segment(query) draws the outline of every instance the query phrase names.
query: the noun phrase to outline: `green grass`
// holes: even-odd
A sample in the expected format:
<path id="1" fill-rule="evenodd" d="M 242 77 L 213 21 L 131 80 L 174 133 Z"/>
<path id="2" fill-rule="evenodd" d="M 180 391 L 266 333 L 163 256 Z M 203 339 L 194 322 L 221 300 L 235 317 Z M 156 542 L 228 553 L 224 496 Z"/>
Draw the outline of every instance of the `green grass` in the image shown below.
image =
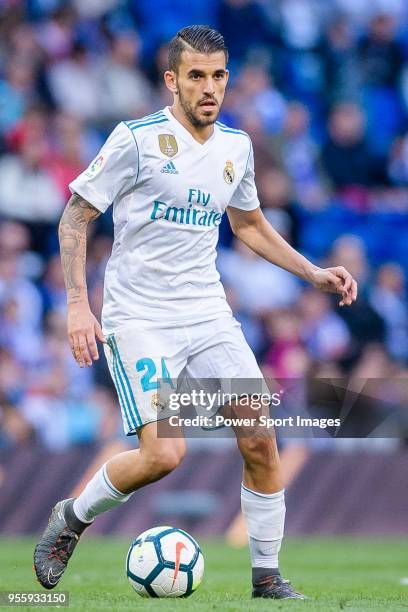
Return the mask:
<path id="1" fill-rule="evenodd" d="M 386 610 L 390 612 L 408 609 L 408 587 L 400 583 L 401 578 L 408 577 L 408 549 L 406 540 L 376 539 L 286 539 L 281 554 L 281 573 L 291 580 L 295 587 L 312 598 L 308 602 L 257 600 L 250 600 L 250 575 L 248 551 L 228 548 L 222 541 L 201 541 L 206 563 L 205 580 L 196 593 L 188 599 L 150 600 L 139 598 L 132 590 L 124 573 L 124 562 L 129 540 L 110 538 L 93 539 L 84 537 L 74 555 L 58 590 L 70 591 L 70 611 L 111 610 L 186 611 L 254 611 L 304 609 L 308 612 L 338 610 L 357 611 Z M 0 540 L 0 590 L 42 590 L 35 580 L 32 568 L 32 552 L 35 542 L 32 538 Z M 32 610 L 35 608 L 20 607 L 19 610 Z"/>

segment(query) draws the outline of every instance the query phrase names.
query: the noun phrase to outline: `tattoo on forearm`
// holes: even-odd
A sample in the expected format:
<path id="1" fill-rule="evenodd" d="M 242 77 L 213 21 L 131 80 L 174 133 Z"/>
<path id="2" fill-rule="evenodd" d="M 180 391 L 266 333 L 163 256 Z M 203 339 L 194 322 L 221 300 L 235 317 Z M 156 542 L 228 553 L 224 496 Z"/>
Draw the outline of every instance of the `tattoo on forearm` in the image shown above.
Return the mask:
<path id="1" fill-rule="evenodd" d="M 79 195 L 74 194 L 70 199 L 66 206 L 59 225 L 59 237 L 62 266 L 67 293 L 68 303 L 75 303 L 87 296 L 85 264 L 86 262 L 86 235 L 88 223 L 99 216 L 100 212 Z"/>

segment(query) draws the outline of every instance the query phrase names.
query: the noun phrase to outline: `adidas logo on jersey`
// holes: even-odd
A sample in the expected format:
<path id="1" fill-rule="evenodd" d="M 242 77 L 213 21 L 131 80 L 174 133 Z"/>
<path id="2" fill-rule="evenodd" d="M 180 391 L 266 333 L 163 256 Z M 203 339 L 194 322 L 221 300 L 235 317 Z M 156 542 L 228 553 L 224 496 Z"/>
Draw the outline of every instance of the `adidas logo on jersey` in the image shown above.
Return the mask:
<path id="1" fill-rule="evenodd" d="M 161 170 L 161 173 L 176 174 L 178 174 L 178 172 L 173 162 L 174 161 L 170 161 L 164 165 Z"/>

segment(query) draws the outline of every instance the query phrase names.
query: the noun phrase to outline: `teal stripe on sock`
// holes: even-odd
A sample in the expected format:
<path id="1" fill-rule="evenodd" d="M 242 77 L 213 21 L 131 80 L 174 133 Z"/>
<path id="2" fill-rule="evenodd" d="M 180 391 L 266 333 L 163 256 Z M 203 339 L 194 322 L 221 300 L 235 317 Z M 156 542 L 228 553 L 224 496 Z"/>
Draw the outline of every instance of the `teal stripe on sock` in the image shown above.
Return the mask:
<path id="1" fill-rule="evenodd" d="M 125 381 L 129 394 L 132 404 L 134 412 L 131 411 L 132 421 L 135 415 L 139 423 L 139 427 L 143 425 L 134 397 L 129 380 L 122 362 L 120 356 L 115 337 L 113 334 L 111 338 L 118 361 L 118 365 L 122 373 L 122 376 Z"/>
<path id="2" fill-rule="evenodd" d="M 123 494 L 112 486 L 109 482 L 106 475 L 105 474 L 105 468 L 103 468 L 102 471 L 103 477 L 106 484 L 109 488 L 116 496 L 124 495 L 126 494 Z"/>

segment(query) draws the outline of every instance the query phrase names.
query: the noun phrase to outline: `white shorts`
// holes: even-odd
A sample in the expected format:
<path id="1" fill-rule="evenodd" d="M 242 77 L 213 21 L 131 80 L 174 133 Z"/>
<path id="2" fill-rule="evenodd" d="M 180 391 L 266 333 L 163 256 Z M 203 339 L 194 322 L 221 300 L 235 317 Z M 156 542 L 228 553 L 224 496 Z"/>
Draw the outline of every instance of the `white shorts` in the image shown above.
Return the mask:
<path id="1" fill-rule="evenodd" d="M 232 315 L 180 328 L 167 327 L 152 323 L 122 329 L 110 334 L 104 347 L 110 371 L 118 394 L 125 435 L 133 435 L 144 425 L 164 417 L 158 416 L 158 388 L 163 380 L 201 379 L 256 379 L 263 390 L 267 389 L 265 381 L 252 351 L 246 341 L 241 329 L 241 325 Z"/>

